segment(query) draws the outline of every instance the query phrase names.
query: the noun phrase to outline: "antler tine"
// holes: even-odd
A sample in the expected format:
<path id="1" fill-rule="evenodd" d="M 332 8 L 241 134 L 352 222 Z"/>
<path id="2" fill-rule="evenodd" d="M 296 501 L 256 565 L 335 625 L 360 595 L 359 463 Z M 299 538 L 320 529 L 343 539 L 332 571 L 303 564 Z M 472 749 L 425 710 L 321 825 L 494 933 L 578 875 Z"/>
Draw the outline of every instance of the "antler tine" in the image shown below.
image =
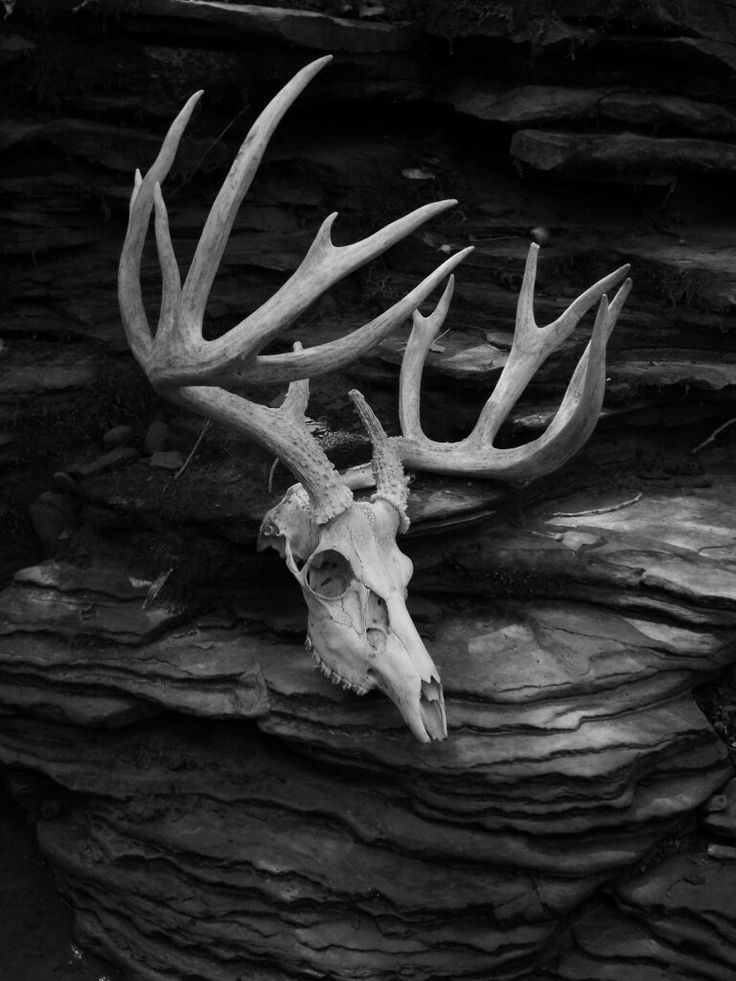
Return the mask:
<path id="1" fill-rule="evenodd" d="M 445 261 L 409 293 L 377 318 L 341 338 L 298 352 L 270 355 L 260 355 L 247 365 L 234 367 L 223 376 L 223 384 L 234 387 L 250 382 L 269 383 L 280 383 L 302 377 L 316 377 L 342 368 L 368 354 L 399 324 L 409 316 L 441 282 L 475 247 L 469 246 Z"/>
<path id="2" fill-rule="evenodd" d="M 183 364 L 178 370 L 168 372 L 167 383 L 184 384 L 206 377 L 218 384 L 237 384 L 242 381 L 265 380 L 248 361 L 334 284 L 382 253 L 425 223 L 457 203 L 454 198 L 425 205 L 393 222 L 361 241 L 345 246 L 334 246 L 329 235 L 337 213 L 330 215 L 323 223 L 301 264 L 283 286 L 259 308 L 221 337 L 197 348 L 195 366 Z M 331 370 L 329 364 L 345 364 L 356 357 L 345 358 L 347 348 L 340 342 L 331 342 L 315 354 L 313 349 L 303 352 L 261 361 L 269 381 L 294 379 L 315 367 L 318 374 Z M 384 318 L 363 327 L 359 343 L 364 351 L 372 348 L 411 312 L 412 305 L 427 296 L 440 276 L 433 274 L 411 293 L 412 299 L 389 310 Z M 451 257 L 441 268 L 453 268 L 462 258 Z M 185 283 L 183 297 L 189 286 Z"/>
<path id="3" fill-rule="evenodd" d="M 154 225 L 158 256 L 162 274 L 162 295 L 158 327 L 156 334 L 159 344 L 173 342 L 177 323 L 177 315 L 181 291 L 181 278 L 170 235 L 167 209 L 162 195 L 160 183 L 154 184 L 154 206 L 155 218 Z"/>
<path id="4" fill-rule="evenodd" d="M 327 55 L 305 66 L 282 88 L 261 113 L 249 131 L 212 206 L 199 240 L 183 290 L 181 316 L 187 322 L 201 326 L 209 293 L 223 254 L 239 207 L 252 182 L 273 133 L 286 112 L 318 72 L 332 60 L 332 55 Z"/>
<path id="5" fill-rule="evenodd" d="M 605 294 L 601 299 L 591 339 L 573 374 L 562 402 L 552 422 L 544 433 L 534 441 L 517 448 L 525 466 L 534 468 L 532 475 L 541 475 L 559 467 L 575 453 L 588 439 L 596 426 L 605 391 L 605 355 L 606 345 L 624 302 L 632 288 L 632 281 L 628 279 L 622 284 L 610 305 Z"/>
<path id="6" fill-rule="evenodd" d="M 348 393 L 361 418 L 363 425 L 371 440 L 373 448 L 372 470 L 376 491 L 371 500 L 385 500 L 394 507 L 397 512 L 400 532 L 406 532 L 410 526 L 407 512 L 408 484 L 399 455 L 395 446 L 388 438 L 382 425 L 362 394 L 357 390 L 352 390 Z"/>
<path id="7" fill-rule="evenodd" d="M 508 414 L 536 372 L 553 351 L 571 335 L 582 317 L 608 290 L 625 276 L 631 267 L 627 264 L 604 277 L 577 297 L 555 321 L 543 328 L 536 326 L 533 309 L 539 245 L 531 244 L 529 251 L 517 308 L 516 326 L 511 350 L 506 364 L 492 394 L 486 403 L 470 438 L 488 445 L 494 439 Z"/>
<path id="8" fill-rule="evenodd" d="M 118 274 L 118 297 L 124 329 L 134 355 L 142 363 L 148 360 L 151 354 L 152 340 L 143 302 L 140 281 L 140 269 L 141 257 L 154 201 L 153 187 L 164 180 L 171 169 L 182 135 L 203 92 L 199 91 L 191 96 L 171 125 L 156 159 L 144 178 L 136 171 L 134 187 L 130 200 L 128 229 L 121 253 Z"/>
<path id="9" fill-rule="evenodd" d="M 420 422 L 420 399 L 422 374 L 429 348 L 441 330 L 448 312 L 454 292 L 455 278 L 451 274 L 444 291 L 434 311 L 427 318 L 416 309 L 413 314 L 413 326 L 402 360 L 399 387 L 399 414 L 402 437 L 388 439 L 388 444 L 397 446 L 399 460 L 408 460 L 404 451 L 408 441 L 426 441 Z M 365 489 L 377 482 L 372 464 L 362 464 L 350 468 L 343 473 L 343 480 L 353 490 Z M 359 392 L 350 392 L 350 396 L 360 412 L 361 410 L 357 395 L 365 403 Z M 404 510 L 400 531 L 408 528 L 408 516 Z M 452 451 L 452 444 L 445 444 L 445 449 Z M 434 448 L 440 449 L 442 444 L 432 444 Z"/>
<path id="10" fill-rule="evenodd" d="M 538 246 L 531 245 L 518 305 L 516 331 L 507 363 L 471 434 L 458 443 L 440 443 L 428 439 L 422 431 L 419 413 L 420 390 L 423 367 L 430 347 L 443 325 L 452 294 L 451 281 L 433 313 L 428 318 L 415 311 L 412 333 L 405 353 L 400 382 L 400 415 L 402 436 L 392 438 L 405 465 L 436 472 L 520 480 L 542 475 L 560 466 L 586 441 L 596 424 L 605 391 L 605 346 L 632 285 L 629 278 L 619 288 L 612 302 L 608 302 L 606 291 L 627 273 L 629 265 L 619 268 L 583 292 L 554 322 L 543 328 L 537 327 L 532 313 Z M 519 447 L 500 449 L 491 445 L 500 426 L 538 368 L 556 347 L 570 335 L 582 316 L 598 300 L 600 304 L 591 339 L 575 370 L 559 409 L 547 430 L 534 441 Z M 358 488 L 364 484 L 364 470 L 350 476 L 351 486 Z"/>
<path id="11" fill-rule="evenodd" d="M 418 309 L 414 311 L 412 331 L 402 361 L 399 385 L 399 414 L 401 430 L 404 436 L 413 439 L 424 439 L 420 418 L 420 400 L 422 375 L 429 349 L 441 330 L 448 312 L 454 292 L 455 278 L 451 275 L 442 296 L 435 309 L 429 317 L 423 316 Z"/>

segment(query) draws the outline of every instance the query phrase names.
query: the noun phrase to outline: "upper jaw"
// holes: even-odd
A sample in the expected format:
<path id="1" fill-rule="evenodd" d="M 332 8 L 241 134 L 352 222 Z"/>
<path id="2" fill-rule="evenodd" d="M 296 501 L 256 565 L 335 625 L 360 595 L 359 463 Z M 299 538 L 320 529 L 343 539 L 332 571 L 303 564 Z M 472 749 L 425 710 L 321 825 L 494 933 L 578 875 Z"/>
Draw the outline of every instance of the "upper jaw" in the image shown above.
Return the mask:
<path id="1" fill-rule="evenodd" d="M 415 676 L 408 683 L 395 680 L 375 669 L 374 674 L 377 685 L 395 704 L 413 735 L 422 743 L 445 740 L 447 736 L 447 727 L 442 686 L 437 675 L 425 680 Z"/>
<path id="2" fill-rule="evenodd" d="M 437 670 L 405 606 L 395 602 L 390 610 L 391 630 L 384 650 L 372 659 L 370 672 L 379 688 L 394 702 L 411 731 L 420 742 L 440 741 L 448 737 L 442 684 Z"/>
<path id="3" fill-rule="evenodd" d="M 433 663 L 417 634 L 420 649 L 409 650 L 396 634 L 391 634 L 383 651 L 372 658 L 366 674 L 359 678 L 358 673 L 346 671 L 345 667 L 334 663 L 332 657 L 323 658 L 311 638 L 307 637 L 306 646 L 320 669 L 332 682 L 359 695 L 364 695 L 372 686 L 382 690 L 396 706 L 412 734 L 422 743 L 444 740 L 447 736 L 447 729 L 442 684 Z"/>

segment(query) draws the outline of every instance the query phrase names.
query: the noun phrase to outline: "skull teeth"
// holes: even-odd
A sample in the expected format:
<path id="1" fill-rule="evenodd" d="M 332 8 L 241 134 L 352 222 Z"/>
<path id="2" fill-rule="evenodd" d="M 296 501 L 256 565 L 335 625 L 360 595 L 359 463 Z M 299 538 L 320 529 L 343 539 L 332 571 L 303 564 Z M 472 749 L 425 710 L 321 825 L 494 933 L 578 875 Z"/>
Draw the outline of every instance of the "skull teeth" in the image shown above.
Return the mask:
<path id="1" fill-rule="evenodd" d="M 369 689 L 362 686 L 355 684 L 328 666 L 320 656 L 308 636 L 305 641 L 305 648 L 310 652 L 315 664 L 324 675 L 333 683 L 340 686 L 346 691 L 351 691 L 356 694 L 361 695 L 365 695 Z"/>

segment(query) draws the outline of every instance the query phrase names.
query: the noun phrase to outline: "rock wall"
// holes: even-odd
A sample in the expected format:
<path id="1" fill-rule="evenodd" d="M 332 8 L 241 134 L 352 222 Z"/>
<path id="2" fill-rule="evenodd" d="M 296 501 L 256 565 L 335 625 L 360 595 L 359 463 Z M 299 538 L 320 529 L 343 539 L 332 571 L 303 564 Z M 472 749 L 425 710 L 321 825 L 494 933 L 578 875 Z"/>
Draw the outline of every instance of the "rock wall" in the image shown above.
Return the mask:
<path id="1" fill-rule="evenodd" d="M 411 3 L 262 6 L 166 0 L 18 3 L 2 21 L 3 283 L 0 425 L 4 590 L 0 596 L 0 758 L 11 786 L 32 787 L 39 842 L 73 908 L 80 943 L 117 963 L 131 979 L 441 978 L 610 979 L 730 979 L 736 964 L 732 903 L 734 807 L 736 556 L 732 201 L 736 8 L 713 3 L 615 3 L 601 16 L 579 3 Z M 410 498 L 413 532 L 402 544 L 416 565 L 410 608 L 445 684 L 450 739 L 427 748 L 414 743 L 389 701 L 342 692 L 315 670 L 302 648 L 305 617 L 296 588 L 276 557 L 253 552 L 258 520 L 290 481 L 263 452 L 157 401 L 127 352 L 117 313 L 115 277 L 133 171 L 150 163 L 169 120 L 193 89 L 207 92 L 166 188 L 177 255 L 186 267 L 217 186 L 257 110 L 295 70 L 326 51 L 336 56 L 282 125 L 242 210 L 208 304 L 207 336 L 221 333 L 271 294 L 297 266 L 325 214 L 340 211 L 335 240 L 345 243 L 428 201 L 457 196 L 458 207 L 319 300 L 271 350 L 330 340 L 386 308 L 451 251 L 472 243 L 476 249 L 460 268 L 450 327 L 429 354 L 423 420 L 437 439 L 465 434 L 508 356 L 517 293 L 529 241 L 543 243 L 535 314 L 545 324 L 596 278 L 629 260 L 636 285 L 612 339 L 607 400 L 596 436 L 559 474 L 522 488 L 417 475 Z M 345 394 L 358 383 L 395 433 L 395 388 L 405 336 L 401 330 L 351 369 L 314 384 L 310 412 L 326 449 L 340 466 L 361 461 L 367 449 Z M 511 415 L 502 439 L 523 441 L 547 425 L 590 331 L 587 323 L 541 371 Z M 142 267 L 146 301 L 154 311 L 160 285 L 153 251 Z"/>

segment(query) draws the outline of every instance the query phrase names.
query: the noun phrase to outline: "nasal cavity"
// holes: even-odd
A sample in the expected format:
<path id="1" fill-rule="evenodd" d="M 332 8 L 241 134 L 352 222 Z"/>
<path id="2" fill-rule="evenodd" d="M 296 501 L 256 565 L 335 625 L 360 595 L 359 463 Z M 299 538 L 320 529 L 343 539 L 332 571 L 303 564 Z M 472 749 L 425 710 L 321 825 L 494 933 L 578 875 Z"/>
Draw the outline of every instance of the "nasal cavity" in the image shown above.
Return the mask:
<path id="1" fill-rule="evenodd" d="M 376 593 L 369 591 L 366 609 L 366 636 L 369 645 L 374 652 L 379 653 L 383 651 L 386 645 L 387 634 L 389 629 L 389 621 L 388 612 L 385 601 Z"/>

